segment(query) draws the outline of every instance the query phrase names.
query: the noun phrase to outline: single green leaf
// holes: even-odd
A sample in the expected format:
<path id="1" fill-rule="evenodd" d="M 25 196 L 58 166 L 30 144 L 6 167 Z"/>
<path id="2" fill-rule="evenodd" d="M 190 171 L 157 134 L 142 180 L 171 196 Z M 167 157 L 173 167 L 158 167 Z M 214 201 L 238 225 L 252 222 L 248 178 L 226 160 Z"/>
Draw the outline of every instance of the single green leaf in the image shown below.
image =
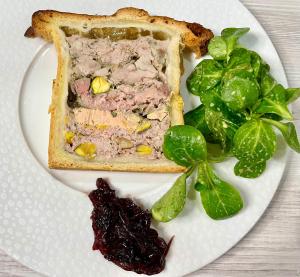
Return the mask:
<path id="1" fill-rule="evenodd" d="M 278 128 L 281 132 L 287 143 L 290 147 L 290 148 L 299 153 L 300 153 L 300 146 L 299 141 L 297 135 L 296 129 L 294 124 L 290 122 L 288 123 L 284 123 L 269 119 L 263 118 L 262 120 L 273 125 Z"/>
<path id="2" fill-rule="evenodd" d="M 253 82 L 257 82 L 254 75 L 251 71 L 249 71 L 246 69 L 241 68 L 237 67 L 237 68 L 230 69 L 226 69 L 224 76 L 222 80 L 222 84 L 224 84 L 230 81 L 234 78 L 236 77 L 248 80 Z"/>
<path id="3" fill-rule="evenodd" d="M 288 104 L 293 102 L 299 98 L 300 96 L 300 88 L 287 88 L 285 92 L 286 94 L 286 103 Z"/>
<path id="4" fill-rule="evenodd" d="M 184 120 L 186 125 L 192 126 L 198 129 L 204 136 L 205 137 L 211 133 L 211 132 L 208 127 L 205 120 L 205 109 L 204 105 L 201 105 L 196 108 L 188 112 L 184 115 Z"/>
<path id="5" fill-rule="evenodd" d="M 260 83 L 262 94 L 263 96 L 267 96 L 273 89 L 276 86 L 277 82 L 269 73 L 267 70 L 264 70 L 261 77 L 261 85 Z"/>
<path id="6" fill-rule="evenodd" d="M 231 52 L 227 67 L 226 68 L 227 70 L 232 69 L 237 69 L 246 71 L 251 72 L 253 71 L 251 64 L 251 52 L 248 50 L 244 48 L 236 48 Z"/>
<path id="7" fill-rule="evenodd" d="M 261 83 L 262 77 L 269 73 L 270 69 L 270 66 L 261 58 L 259 54 L 254 51 L 249 50 L 251 54 L 251 64 L 253 71 L 254 76 L 256 77 L 258 82 Z"/>
<path id="8" fill-rule="evenodd" d="M 266 161 L 253 163 L 254 162 L 249 162 L 241 160 L 242 161 L 238 161 L 234 168 L 235 175 L 240 176 L 246 178 L 255 178 L 261 175 L 264 170 L 265 170 L 266 166 Z"/>
<path id="9" fill-rule="evenodd" d="M 275 151 L 276 147 L 276 136 L 274 131 L 270 125 L 261 120 L 253 119 L 242 125 L 237 131 L 234 137 L 233 142 L 233 154 L 240 160 L 251 163 L 262 162 L 267 160 L 271 158 Z"/>
<path id="10" fill-rule="evenodd" d="M 222 39 L 223 37 L 226 42 L 227 46 L 227 56 L 228 58 L 230 54 L 237 45 L 238 39 L 248 32 L 249 32 L 250 29 L 248 28 L 225 28 L 221 33 Z"/>
<path id="11" fill-rule="evenodd" d="M 217 112 L 221 112 L 228 117 L 232 118 L 233 121 L 240 122 L 244 122 L 244 115 L 241 113 L 239 113 L 230 109 L 221 98 L 221 86 L 217 86 L 210 90 L 202 94 L 201 93 L 200 99 L 202 104 L 207 108 L 209 108 Z"/>
<path id="12" fill-rule="evenodd" d="M 195 189 L 200 191 L 201 198 L 203 207 L 208 215 L 212 218 L 218 220 L 227 218 L 232 216 L 238 213 L 243 207 L 243 200 L 238 190 L 236 190 L 233 186 L 217 177 L 214 173 L 210 166 L 206 163 L 202 163 L 199 165 L 198 176 L 198 181 L 195 186 Z"/>
<path id="13" fill-rule="evenodd" d="M 284 87 L 280 84 L 276 84 L 273 88 L 265 97 L 274 101 L 278 103 L 286 104 L 286 91 Z"/>
<path id="14" fill-rule="evenodd" d="M 205 107 L 209 107 L 215 110 L 219 111 L 223 109 L 226 106 L 224 102 L 222 101 L 220 92 L 221 90 L 221 86 L 219 85 L 215 87 L 200 94 L 200 98 L 201 102 Z"/>
<path id="15" fill-rule="evenodd" d="M 188 167 L 197 163 L 201 161 L 205 161 L 207 157 L 206 141 L 200 131 L 195 128 L 191 126 L 185 125 L 178 125 L 172 127 L 168 129 L 164 136 L 163 151 L 166 158 L 173 161 L 179 165 Z"/>
<path id="16" fill-rule="evenodd" d="M 167 222 L 175 218 L 183 209 L 185 204 L 186 198 L 186 183 L 187 175 L 183 173 L 175 182 L 171 188 L 152 206 L 151 210 L 152 216 L 155 220 L 163 222 Z"/>
<path id="17" fill-rule="evenodd" d="M 250 31 L 250 28 L 246 27 L 248 28 L 226 28 L 222 30 L 221 35 L 223 38 L 228 39 L 233 37 L 237 39 L 238 39 Z"/>
<path id="18" fill-rule="evenodd" d="M 206 91 L 214 87 L 220 83 L 223 75 L 223 68 L 221 64 L 214 60 L 209 60 L 207 59 L 200 62 L 188 78 L 186 82 L 187 87 L 189 91 L 190 92 L 196 95 L 200 95 L 201 93 Z"/>
<path id="19" fill-rule="evenodd" d="M 202 103 L 203 103 L 205 110 L 196 109 L 190 115 L 189 113 L 188 121 L 184 121 L 189 125 L 192 125 L 201 131 L 205 138 L 208 142 L 219 143 L 223 142 L 223 147 L 225 142 L 222 138 L 222 134 L 218 134 L 218 132 L 214 126 L 218 124 L 223 127 L 225 127 L 225 132 L 228 138 L 233 138 L 235 132 L 240 125 L 245 121 L 245 117 L 243 114 L 232 111 L 227 106 L 222 100 L 216 87 L 204 93 L 200 97 Z M 206 109 L 213 111 L 206 118 Z M 204 116 L 206 122 L 205 126 L 202 121 Z M 227 122 L 230 127 L 226 130 Z M 207 133 L 206 125 L 210 131 Z M 216 112 L 217 117 L 213 118 Z M 198 124 L 197 123 L 197 118 L 199 119 Z M 231 127 L 234 127 L 233 131 Z M 218 121 L 222 120 L 222 122 Z"/>
<path id="20" fill-rule="evenodd" d="M 261 114 L 268 113 L 273 113 L 278 115 L 285 119 L 290 120 L 294 119 L 293 118 L 292 115 L 289 111 L 287 105 L 279 102 L 277 102 L 268 98 L 263 98 L 259 105 L 258 106 L 255 110 L 256 113 L 263 113 Z"/>
<path id="21" fill-rule="evenodd" d="M 218 36 L 211 39 L 208 46 L 208 51 L 209 53 L 214 59 L 219 60 L 224 60 L 226 59 L 227 51 L 227 46 L 226 42 L 222 37 Z"/>
<path id="22" fill-rule="evenodd" d="M 212 133 L 217 142 L 219 142 L 224 150 L 228 150 L 228 147 L 230 147 L 230 140 L 234 138 L 235 133 L 239 127 L 239 125 L 233 121 L 232 121 L 225 116 L 222 112 L 223 111 L 217 112 L 210 108 L 206 108 L 205 111 L 205 118 L 207 125 Z"/>
<path id="23" fill-rule="evenodd" d="M 206 109 L 209 109 L 213 111 L 221 113 L 223 118 L 225 118 L 225 122 L 231 122 L 238 127 L 242 125 L 245 121 L 245 115 L 242 113 L 231 110 L 225 103 L 222 99 L 220 94 L 213 89 L 213 90 L 208 91 L 206 94 L 201 96 L 201 100 L 204 105 Z M 228 134 L 231 139 L 231 134 L 233 133 L 228 133 Z"/>
<path id="24" fill-rule="evenodd" d="M 195 189 L 194 188 L 196 182 L 197 182 L 196 178 L 191 178 L 190 181 L 190 183 L 187 188 L 187 197 L 188 199 L 193 201 L 196 200 L 197 196 L 197 193 Z"/>
<path id="25" fill-rule="evenodd" d="M 205 113 L 205 119 L 208 127 L 214 135 L 216 139 L 216 141 L 220 142 L 223 140 L 217 140 L 219 132 L 222 138 L 221 133 L 224 133 L 231 141 L 234 136 L 236 131 L 245 121 L 245 115 L 241 113 L 233 111 L 223 102 L 221 98 L 217 96 L 211 99 L 215 100 L 209 106 L 205 108 L 206 112 Z"/>
<path id="26" fill-rule="evenodd" d="M 235 77 L 225 83 L 222 92 L 222 97 L 223 101 L 227 104 L 229 108 L 236 111 L 240 111 L 250 107 L 255 104 L 259 96 L 259 87 L 256 82 L 251 80 L 238 77 Z"/>
<path id="27" fill-rule="evenodd" d="M 253 70 L 253 74 L 254 74 L 257 79 L 261 73 L 262 67 L 265 64 L 262 59 L 256 52 L 252 51 L 250 51 L 251 55 L 251 65 Z"/>
<path id="28" fill-rule="evenodd" d="M 222 82 L 223 84 L 231 80 L 232 78 L 237 77 L 250 80 L 252 81 L 256 81 L 255 75 L 253 73 L 253 69 L 251 63 L 251 54 L 249 50 L 242 48 L 237 48 L 233 50 L 234 51 L 230 54 L 230 58 L 227 66 L 225 69 L 224 78 L 223 76 Z"/>

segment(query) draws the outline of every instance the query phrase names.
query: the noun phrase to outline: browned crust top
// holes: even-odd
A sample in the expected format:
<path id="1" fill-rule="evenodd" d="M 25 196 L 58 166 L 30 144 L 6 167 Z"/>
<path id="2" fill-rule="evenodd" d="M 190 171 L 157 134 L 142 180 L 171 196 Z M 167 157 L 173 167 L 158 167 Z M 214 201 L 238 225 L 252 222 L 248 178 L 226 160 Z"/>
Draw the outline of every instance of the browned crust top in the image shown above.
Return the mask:
<path id="1" fill-rule="evenodd" d="M 27 37 L 34 37 L 39 36 L 51 42 L 51 25 L 57 21 L 55 20 L 72 21 L 84 21 L 88 22 L 91 21 L 96 22 L 100 19 L 101 21 L 106 20 L 136 20 L 137 22 L 141 22 L 153 24 L 166 25 L 166 27 L 172 28 L 181 34 L 183 44 L 192 51 L 199 57 L 207 53 L 207 47 L 208 43 L 213 36 L 212 31 L 204 27 L 198 23 L 191 23 L 183 21 L 179 21 L 169 17 L 163 16 L 150 16 L 146 10 L 129 7 L 118 9 L 113 15 L 108 16 L 106 15 L 91 15 L 62 12 L 51 10 L 39 10 L 32 14 L 32 25 L 26 30 L 25 35 Z"/>

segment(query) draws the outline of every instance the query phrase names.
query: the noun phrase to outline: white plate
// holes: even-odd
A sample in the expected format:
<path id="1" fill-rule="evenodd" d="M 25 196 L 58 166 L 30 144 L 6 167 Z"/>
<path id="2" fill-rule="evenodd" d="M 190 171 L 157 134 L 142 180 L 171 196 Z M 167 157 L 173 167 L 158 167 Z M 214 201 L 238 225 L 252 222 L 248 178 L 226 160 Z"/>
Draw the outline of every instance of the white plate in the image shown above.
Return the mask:
<path id="1" fill-rule="evenodd" d="M 22 263 L 44 274 L 54 276 L 136 276 L 135 274 L 126 272 L 104 259 L 99 252 L 92 251 L 93 235 L 90 218 L 92 208 L 85 192 L 95 188 L 95 179 L 100 176 L 108 178 L 121 195 L 129 195 L 148 208 L 160 195 L 168 189 L 177 176 L 173 174 L 143 174 L 48 170 L 47 165 L 47 153 L 49 118 L 47 113 L 51 95 L 51 83 L 56 71 L 56 55 L 53 47 L 38 39 L 31 40 L 23 37 L 23 33 L 30 24 L 31 13 L 39 9 L 54 9 L 84 13 L 110 14 L 120 7 L 133 6 L 144 8 L 152 14 L 165 15 L 192 22 L 199 22 L 210 28 L 217 34 L 224 28 L 230 26 L 251 27 L 251 32 L 243 39 L 243 43 L 250 48 L 259 52 L 271 66 L 273 75 L 284 85 L 288 84 L 279 58 L 269 38 L 257 21 L 243 5 L 236 0 L 219 1 L 215 0 L 195 0 L 186 2 L 178 0 L 153 1 L 113 1 L 109 0 L 95 1 L 67 1 L 15 1 L 6 1 L 0 12 L 2 20 L 0 47 L 1 51 L 0 76 L 1 99 L 0 116 L 0 238 L 0 247 Z M 243 179 L 233 175 L 233 159 L 216 166 L 216 170 L 220 176 L 237 186 L 245 200 L 245 207 L 236 217 L 223 221 L 213 221 L 205 215 L 199 200 L 189 201 L 183 213 L 171 223 L 156 226 L 162 236 L 167 239 L 176 235 L 167 258 L 166 268 L 159 276 L 180 276 L 199 269 L 224 253 L 239 241 L 255 224 L 267 207 L 277 188 L 283 173 L 287 158 L 286 149 L 283 145 L 268 166 L 264 174 L 255 180 Z M 186 99 L 186 109 L 196 105 L 195 98 L 186 98 L 185 75 L 182 80 L 182 91 Z M 186 74 L 190 73 L 196 62 L 191 56 L 185 59 Z"/>

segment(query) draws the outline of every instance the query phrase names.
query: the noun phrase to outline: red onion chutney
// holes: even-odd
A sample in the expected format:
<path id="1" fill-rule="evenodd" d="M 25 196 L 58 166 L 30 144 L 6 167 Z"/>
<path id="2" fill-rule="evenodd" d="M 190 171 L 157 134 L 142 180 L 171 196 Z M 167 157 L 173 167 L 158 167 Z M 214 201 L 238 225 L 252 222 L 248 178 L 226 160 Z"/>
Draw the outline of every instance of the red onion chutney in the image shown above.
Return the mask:
<path id="1" fill-rule="evenodd" d="M 145 274 L 150 275 L 159 273 L 165 268 L 165 258 L 168 252 L 171 242 L 167 243 L 159 237 L 156 230 L 150 228 L 151 220 L 151 215 L 149 211 L 143 209 L 137 205 L 129 198 L 118 198 L 113 190 L 109 186 L 107 182 L 100 177 L 96 183 L 97 189 L 90 193 L 89 197 L 93 204 L 94 208 L 91 216 L 95 239 L 93 246 L 93 250 L 100 250 L 105 259 L 111 261 L 123 269 L 141 274 Z"/>

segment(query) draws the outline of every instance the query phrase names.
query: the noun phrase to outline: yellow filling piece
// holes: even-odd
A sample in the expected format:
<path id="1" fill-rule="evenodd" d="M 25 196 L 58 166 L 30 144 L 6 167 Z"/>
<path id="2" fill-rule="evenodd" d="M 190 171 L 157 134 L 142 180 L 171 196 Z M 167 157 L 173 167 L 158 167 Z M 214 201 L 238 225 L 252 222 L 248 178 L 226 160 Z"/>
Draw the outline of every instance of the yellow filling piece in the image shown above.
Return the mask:
<path id="1" fill-rule="evenodd" d="M 145 131 L 150 128 L 151 128 L 151 123 L 148 121 L 144 121 L 142 122 L 138 125 L 138 126 L 136 130 L 137 133 L 141 133 Z"/>
<path id="2" fill-rule="evenodd" d="M 99 94 L 108 92 L 110 88 L 110 83 L 105 79 L 107 78 L 100 76 L 98 76 L 94 78 L 91 84 L 91 88 L 92 88 L 94 94 Z"/>
<path id="3" fill-rule="evenodd" d="M 68 144 L 71 144 L 73 139 L 75 135 L 73 132 L 69 131 L 68 130 L 65 134 L 65 139 Z"/>
<path id="4" fill-rule="evenodd" d="M 92 159 L 95 158 L 96 154 L 96 145 L 92 143 L 86 142 L 81 144 L 75 149 L 75 153 L 78 155 L 88 159 Z"/>
<path id="5" fill-rule="evenodd" d="M 153 150 L 150 146 L 146 145 L 138 145 L 136 148 L 136 152 L 141 155 L 149 155 L 151 154 Z"/>

